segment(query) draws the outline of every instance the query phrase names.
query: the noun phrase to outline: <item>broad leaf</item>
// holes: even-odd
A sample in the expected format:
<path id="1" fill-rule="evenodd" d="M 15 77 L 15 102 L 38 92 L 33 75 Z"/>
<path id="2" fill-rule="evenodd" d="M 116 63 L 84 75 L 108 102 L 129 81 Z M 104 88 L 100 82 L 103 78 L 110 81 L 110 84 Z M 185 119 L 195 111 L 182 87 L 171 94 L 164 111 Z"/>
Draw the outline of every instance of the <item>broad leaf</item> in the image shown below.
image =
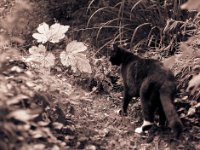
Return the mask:
<path id="1" fill-rule="evenodd" d="M 45 54 L 46 50 L 45 46 L 40 44 L 37 48 L 37 46 L 33 46 L 30 48 L 29 49 L 29 53 L 33 55 L 37 54 L 41 54 L 41 55 Z"/>
<path id="2" fill-rule="evenodd" d="M 68 31 L 69 27 L 69 26 L 60 25 L 59 23 L 57 23 L 53 24 L 50 28 L 50 34 L 49 41 L 53 43 L 57 43 L 62 39 L 65 37 L 65 33 Z"/>
<path id="3" fill-rule="evenodd" d="M 84 46 L 86 45 L 82 42 L 77 42 L 76 40 L 71 42 L 67 45 L 66 50 L 68 53 L 73 53 L 75 54 L 76 53 L 82 52 L 86 50 L 87 50 L 87 46 Z"/>
<path id="4" fill-rule="evenodd" d="M 52 43 L 57 43 L 65 37 L 65 33 L 68 31 L 69 27 L 68 25 L 65 26 L 58 23 L 56 23 L 49 27 L 49 25 L 45 23 L 41 23 L 37 29 L 38 33 L 34 33 L 32 36 L 38 41 L 36 42 L 42 43 L 46 43 L 48 41 Z"/>
<path id="5" fill-rule="evenodd" d="M 43 24 L 40 24 L 38 28 L 37 27 L 37 31 L 40 33 L 34 33 L 32 36 L 36 39 L 38 43 L 46 43 L 48 41 L 49 35 L 49 25 L 45 23 L 41 23 Z"/>
<path id="6" fill-rule="evenodd" d="M 69 43 L 66 48 L 66 51 L 61 52 L 60 56 L 61 62 L 63 65 L 67 66 L 71 66 L 72 69 L 75 73 L 77 70 L 77 69 L 82 72 L 91 73 L 92 73 L 92 70 L 89 61 L 86 56 L 86 55 L 80 52 L 84 52 L 87 48 L 88 47 L 83 44 L 85 43 L 74 41 L 73 41 Z"/>
<path id="7" fill-rule="evenodd" d="M 54 65 L 55 61 L 55 56 L 51 53 L 46 51 L 46 50 L 45 46 L 41 45 L 37 46 L 39 47 L 34 46 L 29 49 L 30 54 L 32 54 L 25 60 L 28 62 L 33 63 L 33 64 L 38 66 L 38 65 L 42 67 L 48 68 Z"/>
<path id="8" fill-rule="evenodd" d="M 80 71 L 90 73 L 92 73 L 91 67 L 89 61 L 84 54 L 79 54 L 79 56 L 78 54 L 76 58 L 77 60 L 77 67 Z"/>

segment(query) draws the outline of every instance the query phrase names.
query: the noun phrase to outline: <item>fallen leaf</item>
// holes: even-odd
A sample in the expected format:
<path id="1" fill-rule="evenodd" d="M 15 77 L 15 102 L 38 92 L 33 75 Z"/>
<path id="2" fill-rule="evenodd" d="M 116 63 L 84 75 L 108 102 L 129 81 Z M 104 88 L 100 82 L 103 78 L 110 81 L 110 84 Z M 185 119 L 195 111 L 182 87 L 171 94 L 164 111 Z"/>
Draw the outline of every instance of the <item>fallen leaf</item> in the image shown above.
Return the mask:
<path id="1" fill-rule="evenodd" d="M 11 112 L 8 116 L 8 118 L 13 118 L 20 121 L 25 122 L 26 122 L 33 119 L 39 115 L 37 114 L 31 114 L 29 110 L 18 110 Z"/>
<path id="2" fill-rule="evenodd" d="M 194 107 L 191 107 L 188 111 L 187 116 L 193 116 L 195 114 L 196 110 Z"/>
<path id="3" fill-rule="evenodd" d="M 53 125 L 54 128 L 60 130 L 65 126 L 63 124 L 58 122 L 54 122 Z"/>
<path id="4" fill-rule="evenodd" d="M 187 91 L 191 93 L 192 94 L 196 93 L 195 92 L 200 90 L 200 74 L 199 74 L 195 76 L 189 81 L 189 83 L 187 89 Z"/>

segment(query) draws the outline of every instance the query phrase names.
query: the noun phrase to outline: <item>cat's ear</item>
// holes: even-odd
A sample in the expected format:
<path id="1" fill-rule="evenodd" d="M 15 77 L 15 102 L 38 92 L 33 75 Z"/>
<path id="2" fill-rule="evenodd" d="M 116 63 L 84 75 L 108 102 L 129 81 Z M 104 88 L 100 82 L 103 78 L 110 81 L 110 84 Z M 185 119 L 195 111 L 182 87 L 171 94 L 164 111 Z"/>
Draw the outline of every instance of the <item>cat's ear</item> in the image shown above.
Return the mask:
<path id="1" fill-rule="evenodd" d="M 119 50 L 119 44 L 118 43 L 114 43 L 113 46 L 113 50 L 115 51 Z"/>

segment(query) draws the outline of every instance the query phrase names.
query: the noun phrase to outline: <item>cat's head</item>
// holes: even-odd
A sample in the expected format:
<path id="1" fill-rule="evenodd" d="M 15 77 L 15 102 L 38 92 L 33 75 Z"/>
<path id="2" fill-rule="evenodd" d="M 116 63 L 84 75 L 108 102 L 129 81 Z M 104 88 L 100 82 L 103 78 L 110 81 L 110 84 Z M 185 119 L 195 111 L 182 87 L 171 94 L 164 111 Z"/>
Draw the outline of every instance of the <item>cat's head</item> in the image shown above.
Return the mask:
<path id="1" fill-rule="evenodd" d="M 113 65 L 117 65 L 118 66 L 122 63 L 123 59 L 124 49 L 123 49 L 116 44 L 113 45 L 113 50 L 111 52 L 110 61 L 112 64 Z"/>

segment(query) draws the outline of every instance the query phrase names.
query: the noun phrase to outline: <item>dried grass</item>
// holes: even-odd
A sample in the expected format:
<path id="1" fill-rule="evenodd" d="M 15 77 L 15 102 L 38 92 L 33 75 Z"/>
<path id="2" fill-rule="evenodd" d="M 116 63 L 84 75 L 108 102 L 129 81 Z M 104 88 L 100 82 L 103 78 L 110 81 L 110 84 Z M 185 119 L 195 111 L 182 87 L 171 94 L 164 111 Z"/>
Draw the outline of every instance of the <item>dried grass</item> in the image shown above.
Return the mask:
<path id="1" fill-rule="evenodd" d="M 199 14 L 195 15 L 197 12 L 188 12 L 180 9 L 180 5 L 186 1 L 180 0 L 163 0 L 157 1 L 149 0 L 151 1 L 143 0 L 120 0 L 116 1 L 108 0 L 102 2 L 94 3 L 94 1 L 91 1 L 88 7 L 88 10 L 92 10 L 93 7 L 93 12 L 90 17 L 87 24 L 87 28 L 94 28 L 96 33 L 95 41 L 94 42 L 97 46 L 101 45 L 101 49 L 114 43 L 119 43 L 125 45 L 129 48 L 135 49 L 142 46 L 143 47 L 154 49 L 159 49 L 162 51 L 166 51 L 168 55 L 169 55 L 175 52 L 179 42 L 185 40 L 190 36 L 195 34 L 195 33 L 199 27 Z"/>

